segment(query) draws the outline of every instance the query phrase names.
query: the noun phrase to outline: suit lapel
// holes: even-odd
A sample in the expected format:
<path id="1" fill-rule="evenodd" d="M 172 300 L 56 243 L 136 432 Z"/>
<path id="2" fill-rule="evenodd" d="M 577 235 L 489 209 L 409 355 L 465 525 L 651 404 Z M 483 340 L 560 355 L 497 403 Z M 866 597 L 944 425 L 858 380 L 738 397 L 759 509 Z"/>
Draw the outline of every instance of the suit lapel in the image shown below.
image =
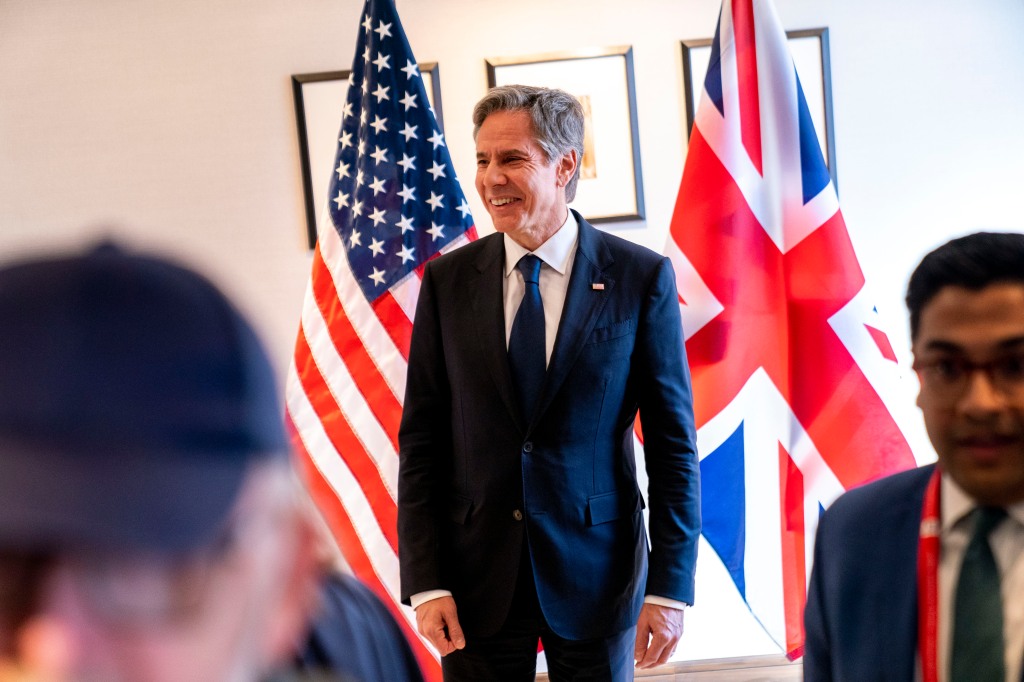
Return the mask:
<path id="1" fill-rule="evenodd" d="M 502 235 L 495 235 L 473 262 L 479 277 L 470 291 L 474 316 L 469 325 L 476 329 L 480 343 L 479 349 L 489 370 L 501 398 L 521 429 L 525 429 L 524 418 L 520 415 L 508 360 L 506 343 L 502 285 L 504 258 L 504 244 Z"/>
<path id="2" fill-rule="evenodd" d="M 579 224 L 578 244 L 562 314 L 541 398 L 531 424 L 543 413 L 565 379 L 582 349 L 584 343 L 593 330 L 601 311 L 611 295 L 616 282 L 603 273 L 615 261 L 600 233 L 576 213 Z M 594 289 L 593 284 L 603 284 L 603 289 Z"/>

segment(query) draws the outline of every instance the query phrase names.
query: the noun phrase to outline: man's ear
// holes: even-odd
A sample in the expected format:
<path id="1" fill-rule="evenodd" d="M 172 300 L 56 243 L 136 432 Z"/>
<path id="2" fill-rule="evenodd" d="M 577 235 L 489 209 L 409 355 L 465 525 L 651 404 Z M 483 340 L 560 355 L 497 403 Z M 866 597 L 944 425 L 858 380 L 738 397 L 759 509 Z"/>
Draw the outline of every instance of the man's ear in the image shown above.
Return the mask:
<path id="1" fill-rule="evenodd" d="M 284 524 L 291 535 L 290 542 L 281 543 L 282 559 L 279 589 L 276 595 L 278 602 L 275 606 L 273 620 L 266 633 L 265 650 L 268 660 L 279 663 L 288 660 L 301 650 L 311 622 L 315 615 L 319 605 L 321 583 L 326 568 L 322 559 L 322 549 L 319 534 L 308 510 L 296 504 L 290 517 Z"/>
<path id="2" fill-rule="evenodd" d="M 557 172 L 558 186 L 563 187 L 567 185 L 577 169 L 579 161 L 576 149 L 572 149 L 559 159 Z"/>

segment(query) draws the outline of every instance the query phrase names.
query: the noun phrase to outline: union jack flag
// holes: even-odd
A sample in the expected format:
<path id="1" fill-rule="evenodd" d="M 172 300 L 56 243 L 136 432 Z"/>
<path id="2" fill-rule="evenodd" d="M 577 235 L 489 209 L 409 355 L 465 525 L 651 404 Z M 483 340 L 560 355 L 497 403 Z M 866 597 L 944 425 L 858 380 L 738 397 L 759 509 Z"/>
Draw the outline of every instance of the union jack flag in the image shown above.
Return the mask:
<path id="1" fill-rule="evenodd" d="M 850 240 L 783 31 L 769 0 L 724 0 L 712 48 L 710 62 L 692 132 L 666 251 L 674 263 L 693 385 L 701 465 L 704 537 L 718 554 L 754 616 L 791 659 L 801 656 L 804 642 L 802 618 L 814 536 L 820 512 L 846 488 L 916 464 L 910 448 L 880 395 L 897 380 L 897 359 L 864 292 L 865 281 Z"/>
<path id="2" fill-rule="evenodd" d="M 417 637 L 411 612 L 400 608 L 396 508 L 398 435 L 412 326 L 424 262 L 477 237 L 475 227 L 414 58 L 391 0 L 366 0 L 342 117 L 332 180 L 318 229 L 318 238 L 286 391 L 287 411 L 299 464 L 311 493 L 352 570 L 384 600 L 404 628 L 429 679 L 441 679 L 436 655 Z"/>

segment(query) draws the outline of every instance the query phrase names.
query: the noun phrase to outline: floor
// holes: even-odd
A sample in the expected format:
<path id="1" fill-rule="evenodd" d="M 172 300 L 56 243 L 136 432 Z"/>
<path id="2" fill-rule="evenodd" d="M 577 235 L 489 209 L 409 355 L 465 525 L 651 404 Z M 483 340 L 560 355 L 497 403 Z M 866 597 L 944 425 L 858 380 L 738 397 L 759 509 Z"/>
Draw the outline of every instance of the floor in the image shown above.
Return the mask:
<path id="1" fill-rule="evenodd" d="M 673 663 L 650 671 L 636 671 L 636 682 L 797 682 L 802 680 L 802 667 L 800 662 L 789 662 L 784 656 L 757 656 L 744 658 L 714 659 L 690 662 Z M 542 673 L 537 676 L 538 681 L 547 682 L 548 676 Z"/>

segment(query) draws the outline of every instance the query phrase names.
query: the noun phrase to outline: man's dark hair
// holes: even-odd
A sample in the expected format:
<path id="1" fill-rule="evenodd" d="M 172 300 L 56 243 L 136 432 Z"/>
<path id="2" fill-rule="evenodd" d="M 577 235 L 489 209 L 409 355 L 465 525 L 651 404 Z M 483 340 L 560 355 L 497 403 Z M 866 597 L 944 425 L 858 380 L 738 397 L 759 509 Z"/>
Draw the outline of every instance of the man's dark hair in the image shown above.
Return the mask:
<path id="1" fill-rule="evenodd" d="M 977 291 L 996 283 L 1019 283 L 1024 286 L 1024 233 L 1007 233 L 978 232 L 951 240 L 926 255 L 911 275 L 905 300 L 910 314 L 911 341 L 916 340 L 922 310 L 945 286 L 955 286 Z"/>

